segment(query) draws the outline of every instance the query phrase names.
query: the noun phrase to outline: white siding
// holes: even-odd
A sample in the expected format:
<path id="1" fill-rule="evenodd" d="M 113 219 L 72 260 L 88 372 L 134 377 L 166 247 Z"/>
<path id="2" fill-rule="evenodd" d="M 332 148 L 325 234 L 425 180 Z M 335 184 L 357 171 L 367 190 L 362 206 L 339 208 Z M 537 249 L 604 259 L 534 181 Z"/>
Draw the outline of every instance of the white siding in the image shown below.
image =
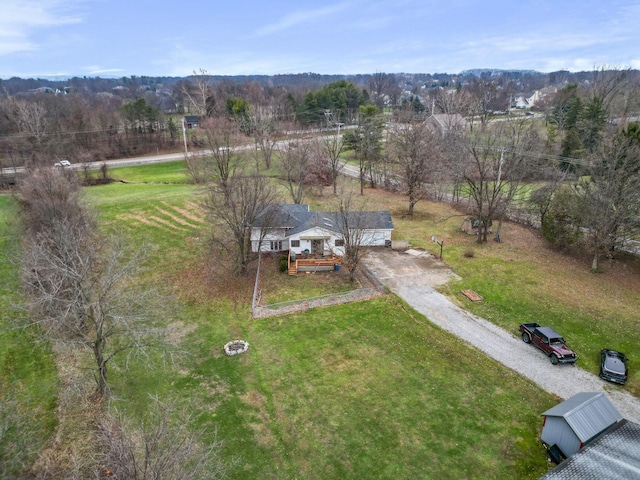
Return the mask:
<path id="1" fill-rule="evenodd" d="M 365 230 L 362 235 L 361 244 L 363 246 L 385 246 L 386 241 L 391 239 L 391 230 Z"/>
<path id="2" fill-rule="evenodd" d="M 266 252 L 271 251 L 271 240 L 283 240 L 283 246 L 283 250 L 288 250 L 289 246 L 287 241 L 282 239 L 286 236 L 286 229 L 273 229 L 266 233 L 262 241 L 260 251 Z M 260 229 L 253 229 L 251 237 L 252 249 L 253 252 L 257 252 L 260 239 Z"/>
<path id="3" fill-rule="evenodd" d="M 271 251 L 271 240 L 283 240 L 283 250 L 292 249 L 297 255 L 307 250 L 311 251 L 311 237 L 324 237 L 324 255 L 336 254 L 340 256 L 344 255 L 344 248 L 339 246 L 335 247 L 335 240 L 343 238 L 336 233 L 320 227 L 316 227 L 291 236 L 285 239 L 287 232 L 285 229 L 277 229 L 269 231 L 265 236 L 262 242 L 261 251 Z M 364 231 L 361 241 L 361 246 L 385 246 L 386 242 L 391 240 L 391 230 L 380 230 L 373 229 Z M 252 251 L 257 252 L 260 237 L 260 233 L 258 229 L 254 229 L 252 233 Z M 291 240 L 299 240 L 300 244 L 298 247 L 291 246 Z"/>
<path id="4" fill-rule="evenodd" d="M 330 231 L 319 227 L 316 227 L 291 236 L 288 239 L 290 244 L 292 240 L 299 240 L 300 244 L 299 247 L 291 247 L 289 248 L 297 254 L 299 254 L 307 250 L 312 251 L 312 242 L 311 238 L 316 237 L 323 237 L 323 250 L 325 255 L 332 255 L 330 254 L 342 255 L 343 253 L 341 253 L 336 250 L 335 244 L 336 234 Z"/>

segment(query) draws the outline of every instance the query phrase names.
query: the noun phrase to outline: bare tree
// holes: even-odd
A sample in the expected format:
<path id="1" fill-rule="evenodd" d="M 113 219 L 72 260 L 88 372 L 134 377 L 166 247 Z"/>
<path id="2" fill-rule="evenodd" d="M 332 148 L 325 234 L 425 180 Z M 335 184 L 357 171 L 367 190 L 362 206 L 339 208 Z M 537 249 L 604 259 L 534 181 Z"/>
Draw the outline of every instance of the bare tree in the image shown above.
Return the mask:
<path id="1" fill-rule="evenodd" d="M 88 349 L 92 352 L 95 365 L 96 396 L 103 397 L 109 395 L 108 366 L 117 355 L 125 353 L 144 353 L 146 348 L 163 344 L 160 338 L 163 332 L 155 323 L 161 297 L 155 291 L 136 289 L 134 279 L 139 276 L 143 255 L 141 250 L 129 253 L 122 241 L 115 239 L 108 243 L 95 236 L 79 236 L 73 225 L 61 222 L 46 234 L 27 239 L 22 272 L 22 281 L 25 289 L 29 294 L 29 308 L 34 322 L 40 325 L 48 338 L 72 344 L 82 349 Z"/>
<path id="2" fill-rule="evenodd" d="M 43 102 L 37 101 L 18 100 L 10 98 L 8 112 L 10 117 L 17 127 L 20 134 L 33 138 L 37 147 L 41 147 L 44 137 L 48 131 L 50 121 L 47 114 L 47 110 Z"/>
<path id="3" fill-rule="evenodd" d="M 613 119 L 617 116 L 625 118 L 634 104 L 637 102 L 638 87 L 629 80 L 631 72 L 629 69 L 622 70 L 615 68 L 610 68 L 603 66 L 598 69 L 594 69 L 593 74 L 593 80 L 589 85 L 589 97 L 600 99 L 603 111 L 607 114 L 609 119 Z"/>
<path id="4" fill-rule="evenodd" d="M 501 125 L 495 132 L 486 130 L 483 135 L 468 139 L 465 144 L 465 153 L 466 165 L 463 176 L 470 196 L 471 206 L 471 213 L 479 223 L 478 238 L 478 243 L 486 242 L 489 231 L 493 221 L 502 219 L 508 207 L 521 187 L 521 182 L 527 173 L 526 167 L 529 157 L 523 155 L 519 128 L 512 129 Z M 499 241 L 499 229 L 496 236 Z M 525 128 L 523 124 L 519 124 L 521 128 Z"/>
<path id="5" fill-rule="evenodd" d="M 472 116 L 471 128 L 473 128 L 473 121 L 476 117 L 480 120 L 481 128 L 484 129 L 494 111 L 507 111 L 510 99 L 506 93 L 498 89 L 496 84 L 488 78 L 474 78 L 468 88 L 471 99 L 470 104 L 470 112 Z"/>
<path id="6" fill-rule="evenodd" d="M 239 130 L 235 123 L 225 119 L 207 119 L 203 124 L 201 129 L 205 150 L 186 156 L 187 170 L 196 183 L 205 183 L 209 181 L 217 181 L 224 187 L 237 166 L 233 161 L 238 143 Z"/>
<path id="7" fill-rule="evenodd" d="M 256 150 L 260 153 L 267 169 L 271 168 L 272 157 L 277 141 L 278 130 L 275 116 L 271 107 L 259 106 L 251 106 L 247 114 L 238 118 L 242 121 L 241 130 L 253 137 Z"/>
<path id="8" fill-rule="evenodd" d="M 400 168 L 400 177 L 405 187 L 409 202 L 408 215 L 413 215 L 415 205 L 421 200 L 427 198 L 429 191 L 429 183 L 433 180 L 435 171 L 440 163 L 440 148 L 438 134 L 424 122 L 422 117 L 412 119 L 406 123 L 396 124 L 390 138 L 393 151 Z"/>
<path id="9" fill-rule="evenodd" d="M 311 159 L 308 174 L 306 178 L 306 185 L 309 187 L 315 187 L 317 196 L 322 196 L 324 192 L 324 187 L 331 185 L 333 182 L 333 173 L 332 169 L 322 145 L 322 138 L 316 138 L 310 142 L 310 147 Z M 342 165 L 338 168 L 342 169 Z"/>
<path id="10" fill-rule="evenodd" d="M 365 202 L 361 200 L 356 200 L 353 190 L 341 192 L 338 197 L 338 210 L 336 218 L 336 227 L 343 241 L 344 254 L 342 258 L 342 265 L 349 273 L 350 280 L 354 279 L 355 272 L 364 254 L 364 241 L 367 234 L 367 220 L 368 216 L 364 209 Z"/>
<path id="11" fill-rule="evenodd" d="M 533 216 L 538 219 L 539 224 L 543 225 L 550 210 L 554 196 L 565 183 L 568 172 L 568 170 L 557 169 L 557 175 L 531 192 L 527 203 Z"/>
<path id="12" fill-rule="evenodd" d="M 103 397 L 109 394 L 108 365 L 119 354 L 141 352 L 147 347 L 159 344 L 158 338 L 163 332 L 156 327 L 154 313 L 163 303 L 154 291 L 138 289 L 134 280 L 140 272 L 142 250 L 130 252 L 121 240 L 115 238 L 107 241 L 98 235 L 96 224 L 80 201 L 72 181 L 65 192 L 64 174 L 49 171 L 48 173 L 37 172 L 26 181 L 21 190 L 21 199 L 25 228 L 21 275 L 22 286 L 28 295 L 28 306 L 33 323 L 38 324 L 48 339 L 67 343 L 92 352 L 95 363 L 96 396 Z M 49 194 L 43 198 L 36 195 L 43 192 Z M 40 219 L 47 219 L 42 223 L 38 223 Z"/>
<path id="13" fill-rule="evenodd" d="M 305 188 L 307 182 L 307 178 L 310 173 L 310 168 L 312 160 L 312 144 L 307 142 L 303 142 L 296 144 L 289 144 L 282 150 L 279 159 L 279 169 L 281 177 L 284 179 L 286 187 L 292 198 L 293 203 L 297 204 L 301 204 L 304 198 Z"/>
<path id="14" fill-rule="evenodd" d="M 339 132 L 339 126 L 336 135 L 327 135 L 320 138 L 320 148 L 322 153 L 326 156 L 331 178 L 331 182 L 333 186 L 333 192 L 336 196 L 337 184 L 337 179 L 340 172 L 344 167 L 344 163 L 339 158 L 346 148 L 342 137 Z"/>
<path id="15" fill-rule="evenodd" d="M 575 191 L 581 200 L 584 232 L 593 253 L 592 270 L 598 272 L 600 256 L 611 255 L 614 250 L 624 244 L 627 239 L 635 237 L 638 231 L 638 218 L 640 210 L 640 129 L 635 126 L 633 130 L 621 133 L 610 139 L 596 151 L 587 167 L 586 176 L 581 177 Z"/>
<path id="16" fill-rule="evenodd" d="M 237 173 L 228 179 L 225 187 L 219 182 L 211 182 L 206 189 L 206 198 L 205 205 L 209 212 L 215 230 L 219 232 L 220 238 L 223 244 L 230 247 L 235 257 L 235 263 L 236 271 L 240 274 L 246 274 L 252 251 L 252 228 L 257 225 L 261 216 L 261 237 L 257 240 L 258 246 L 274 222 L 269 221 L 269 217 L 275 215 L 277 209 L 273 207 L 279 203 L 277 193 L 267 178 L 260 175 L 248 175 Z"/>
<path id="17" fill-rule="evenodd" d="M 134 480 L 169 480 L 178 479 L 185 480 L 224 479 L 234 462 L 225 462 L 222 458 L 223 441 L 218 440 L 215 432 L 210 432 L 205 428 L 193 428 L 197 418 L 192 409 L 178 407 L 172 402 L 163 402 L 153 396 L 151 405 L 144 420 L 140 426 L 135 425 L 119 412 L 109 413 L 98 421 L 98 436 L 104 452 L 99 456 L 95 472 L 96 478 L 112 478 Z M 214 440 L 204 443 L 203 439 L 213 435 Z"/>
<path id="18" fill-rule="evenodd" d="M 181 93 L 187 101 L 187 109 L 195 114 L 205 117 L 210 117 L 214 114 L 215 102 L 209 74 L 205 69 L 200 69 L 198 72 L 194 71 L 190 81 L 181 82 Z"/>
<path id="19" fill-rule="evenodd" d="M 381 157 L 383 125 L 379 110 L 373 105 L 359 107 L 359 124 L 357 130 L 348 132 L 344 136 L 344 141 L 347 148 L 353 149 L 359 162 L 360 180 L 360 194 L 364 195 L 364 184 L 368 178 L 372 186 L 375 186 L 375 179 L 373 174 L 376 164 Z"/>
<path id="20" fill-rule="evenodd" d="M 371 101 L 382 111 L 387 105 L 395 105 L 395 101 L 397 101 L 398 95 L 400 89 L 396 81 L 395 76 L 381 72 L 377 72 L 372 74 L 369 80 L 369 86 Z"/>
<path id="21" fill-rule="evenodd" d="M 434 102 L 434 107 L 438 110 L 431 113 L 459 114 L 466 116 L 469 110 L 469 106 L 471 101 L 471 97 L 467 91 L 450 88 L 441 88 L 435 91 L 433 100 Z"/>

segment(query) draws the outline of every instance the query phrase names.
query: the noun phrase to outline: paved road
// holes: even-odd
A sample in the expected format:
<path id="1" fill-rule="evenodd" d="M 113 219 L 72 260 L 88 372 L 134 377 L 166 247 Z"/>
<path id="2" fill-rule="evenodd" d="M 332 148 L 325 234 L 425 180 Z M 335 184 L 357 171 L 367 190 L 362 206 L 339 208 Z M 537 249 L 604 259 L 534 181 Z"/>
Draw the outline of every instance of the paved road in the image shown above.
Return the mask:
<path id="1" fill-rule="evenodd" d="M 544 354 L 532 346 L 524 343 L 516 333 L 507 331 L 455 305 L 444 296 L 436 291 L 435 287 L 457 277 L 439 261 L 427 252 L 413 250 L 403 253 L 386 249 L 369 252 L 363 261 L 369 270 L 391 291 L 403 299 L 418 312 L 424 314 L 429 321 L 452 333 L 496 360 L 531 380 L 547 391 L 565 400 L 580 392 L 605 392 L 625 418 L 640 424 L 640 399 L 627 393 L 622 387 L 605 382 L 597 376 L 582 369 L 577 365 L 561 365 L 553 366 Z"/>

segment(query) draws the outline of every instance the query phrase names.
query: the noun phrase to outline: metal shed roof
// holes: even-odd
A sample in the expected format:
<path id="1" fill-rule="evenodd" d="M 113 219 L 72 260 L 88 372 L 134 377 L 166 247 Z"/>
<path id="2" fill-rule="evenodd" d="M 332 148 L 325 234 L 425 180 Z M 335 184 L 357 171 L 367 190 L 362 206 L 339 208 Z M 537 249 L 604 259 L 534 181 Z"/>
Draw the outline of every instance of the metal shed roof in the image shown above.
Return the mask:
<path id="1" fill-rule="evenodd" d="M 581 442 L 585 442 L 597 435 L 610 426 L 622 419 L 622 416 L 616 408 L 602 392 L 583 392 L 577 394 L 552 408 L 541 415 L 548 416 L 562 417 L 572 429 Z"/>
<path id="2" fill-rule="evenodd" d="M 640 425 L 626 420 L 621 420 L 601 436 L 543 476 L 539 480 L 609 480 L 636 479 L 640 478 Z"/>

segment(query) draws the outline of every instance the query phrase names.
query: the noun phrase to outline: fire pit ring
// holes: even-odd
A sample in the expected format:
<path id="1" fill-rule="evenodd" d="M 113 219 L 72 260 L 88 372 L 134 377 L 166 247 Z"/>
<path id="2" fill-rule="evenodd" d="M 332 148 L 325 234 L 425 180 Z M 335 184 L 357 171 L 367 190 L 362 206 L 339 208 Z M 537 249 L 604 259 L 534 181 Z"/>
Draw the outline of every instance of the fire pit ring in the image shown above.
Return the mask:
<path id="1" fill-rule="evenodd" d="M 247 351 L 249 347 L 249 343 L 243 340 L 234 340 L 225 344 L 224 348 L 225 354 L 229 356 L 236 355 L 243 353 Z"/>

